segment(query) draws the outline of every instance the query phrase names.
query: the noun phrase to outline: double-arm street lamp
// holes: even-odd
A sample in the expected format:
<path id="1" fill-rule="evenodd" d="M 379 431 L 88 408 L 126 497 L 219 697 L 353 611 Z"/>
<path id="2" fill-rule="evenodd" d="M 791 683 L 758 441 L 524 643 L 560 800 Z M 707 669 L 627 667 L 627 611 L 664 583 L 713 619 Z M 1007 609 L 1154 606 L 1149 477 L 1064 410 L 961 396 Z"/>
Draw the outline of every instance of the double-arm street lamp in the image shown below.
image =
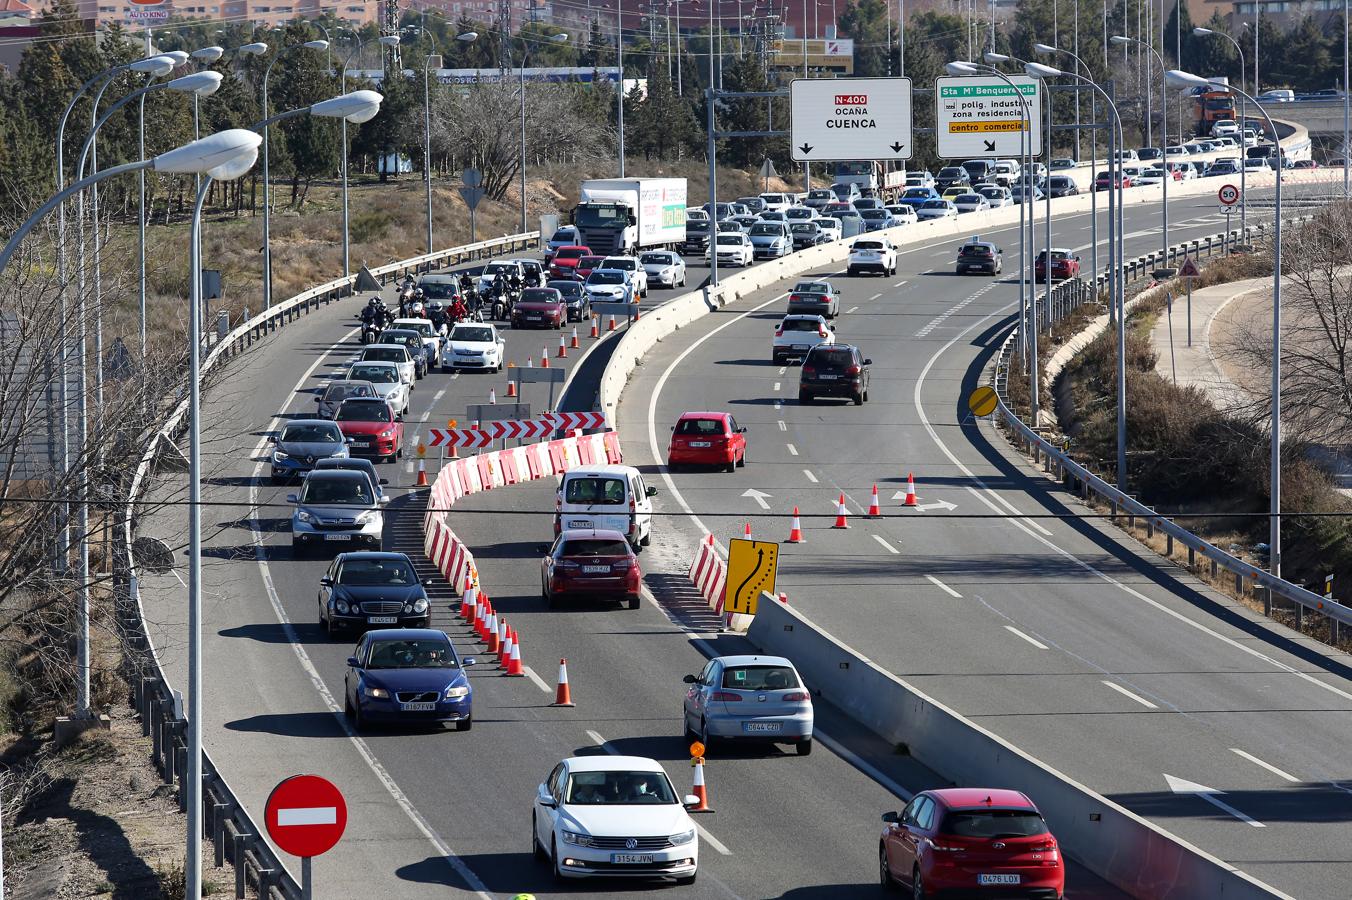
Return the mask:
<path id="1" fill-rule="evenodd" d="M 1169 169 L 1168 145 L 1167 82 L 1162 80 L 1161 91 L 1161 111 L 1162 119 L 1160 149 L 1160 164 L 1163 171 L 1161 204 L 1162 224 L 1162 253 L 1157 277 L 1172 277 L 1174 270 L 1168 269 L 1169 229 L 1168 189 L 1174 173 Z M 1162 56 L 1150 43 L 1121 34 L 1110 37 L 1112 43 L 1125 46 L 1131 44 L 1146 48 L 1159 64 L 1162 74 L 1167 73 L 1167 66 Z M 1245 167 L 1241 165 L 1241 185 L 1243 185 Z"/>

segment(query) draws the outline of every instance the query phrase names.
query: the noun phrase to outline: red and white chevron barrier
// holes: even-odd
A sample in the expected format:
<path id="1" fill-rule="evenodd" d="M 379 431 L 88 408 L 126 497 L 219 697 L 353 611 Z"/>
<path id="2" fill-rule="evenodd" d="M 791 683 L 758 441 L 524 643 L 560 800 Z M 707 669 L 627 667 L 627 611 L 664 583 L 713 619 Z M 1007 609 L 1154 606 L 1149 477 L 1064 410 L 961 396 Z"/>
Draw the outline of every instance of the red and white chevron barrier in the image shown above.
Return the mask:
<path id="1" fill-rule="evenodd" d="M 472 449 L 484 448 L 490 445 L 493 438 L 488 432 L 481 429 L 430 429 L 427 445 L 431 447 L 445 446 L 450 447 L 462 447 Z"/>
<path id="2" fill-rule="evenodd" d="M 460 429 L 430 429 L 427 445 L 431 447 L 448 446 L 479 449 L 489 447 L 494 440 L 509 439 L 545 438 L 557 430 L 572 432 L 578 429 L 591 430 L 606 428 L 605 414 L 600 412 L 563 413 L 547 413 L 536 419 L 526 420 L 504 420 L 485 423 L 482 428 Z"/>
<path id="3" fill-rule="evenodd" d="M 541 419 L 556 428 L 568 432 L 578 429 L 593 430 L 607 427 L 605 416 L 604 412 L 568 412 L 564 413 L 545 413 Z"/>

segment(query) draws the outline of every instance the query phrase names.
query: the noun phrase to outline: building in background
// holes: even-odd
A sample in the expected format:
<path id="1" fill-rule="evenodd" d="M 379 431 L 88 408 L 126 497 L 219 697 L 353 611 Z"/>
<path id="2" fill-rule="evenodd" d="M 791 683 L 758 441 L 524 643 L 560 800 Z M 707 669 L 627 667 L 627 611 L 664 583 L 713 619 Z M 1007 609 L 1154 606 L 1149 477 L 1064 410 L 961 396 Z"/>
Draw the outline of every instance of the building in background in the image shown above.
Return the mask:
<path id="1" fill-rule="evenodd" d="M 39 33 L 36 23 L 36 15 L 31 7 L 20 0 L 0 0 L 0 68 L 7 69 L 11 72 L 16 72 L 24 50 Z"/>

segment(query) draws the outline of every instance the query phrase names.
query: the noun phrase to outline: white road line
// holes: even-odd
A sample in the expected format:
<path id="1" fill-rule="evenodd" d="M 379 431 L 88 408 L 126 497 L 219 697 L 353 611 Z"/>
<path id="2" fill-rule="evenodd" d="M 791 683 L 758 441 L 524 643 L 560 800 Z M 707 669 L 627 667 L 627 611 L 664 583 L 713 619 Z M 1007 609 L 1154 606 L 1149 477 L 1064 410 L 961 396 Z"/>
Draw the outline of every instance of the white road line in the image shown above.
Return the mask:
<path id="1" fill-rule="evenodd" d="M 775 382 L 773 386 L 773 391 L 780 391 L 782 382 Z"/>
<path id="2" fill-rule="evenodd" d="M 523 672 L 539 689 L 547 694 L 552 693 L 551 689 L 547 683 L 529 666 L 523 666 Z"/>
<path id="3" fill-rule="evenodd" d="M 1247 752 L 1238 748 L 1231 748 L 1231 751 L 1241 757 L 1263 768 L 1285 780 L 1292 783 L 1300 783 L 1300 779 L 1275 766 L 1270 764 Z"/>
<path id="4" fill-rule="evenodd" d="M 993 491 L 988 491 L 991 497 L 1000 504 L 1004 506 L 1008 511 L 1018 516 L 1020 521 L 1040 532 L 1045 536 L 1051 536 L 1051 532 L 1034 520 L 1024 517 L 1023 513 L 1009 501 L 998 493 Z M 976 493 L 975 489 L 968 487 L 969 491 Z"/>
<path id="5" fill-rule="evenodd" d="M 778 373 L 781 376 L 785 374 L 787 369 L 787 365 L 779 368 Z M 757 307 L 758 309 L 762 307 Z"/>
<path id="6" fill-rule="evenodd" d="M 893 284 L 893 287 L 899 287 L 907 284 L 907 280 L 903 280 L 897 282 Z"/>
<path id="7" fill-rule="evenodd" d="M 856 306 L 853 306 L 845 311 L 848 315 L 848 313 L 852 313 L 858 309 L 860 307 Z"/>
<path id="8" fill-rule="evenodd" d="M 798 456 L 799 454 L 798 450 L 792 443 L 788 443 L 786 446 L 790 454 L 794 456 Z"/>
<path id="9" fill-rule="evenodd" d="M 782 432 L 786 432 L 787 428 L 786 424 L 783 420 L 779 420 L 777 424 L 779 428 Z"/>
<path id="10" fill-rule="evenodd" d="M 728 847 L 716 839 L 702 826 L 696 821 L 695 826 L 703 840 L 718 853 L 725 856 L 733 855 Z M 585 732 L 587 736 L 606 752 L 611 755 L 620 755 L 618 751 L 611 746 L 602 735 L 590 729 Z"/>
<path id="11" fill-rule="evenodd" d="M 933 584 L 954 598 L 962 599 L 962 595 L 939 579 L 934 576 L 926 574 L 925 578 Z"/>
<path id="12" fill-rule="evenodd" d="M 876 300 L 882 297 L 882 293 L 876 293 L 869 298 L 870 302 Z"/>
<path id="13" fill-rule="evenodd" d="M 900 550 L 893 546 L 883 537 L 877 534 L 872 534 L 871 537 L 892 554 L 896 555 L 900 555 Z"/>
<path id="14" fill-rule="evenodd" d="M 1109 680 L 1102 680 L 1101 683 L 1134 701 L 1150 709 L 1159 709 L 1156 704 L 1133 692 Z"/>
<path id="15" fill-rule="evenodd" d="M 1038 641 L 1029 635 L 1018 629 L 1012 626 L 1006 625 L 1003 627 L 1009 632 L 1040 650 L 1049 650 L 1048 646 Z"/>
<path id="16" fill-rule="evenodd" d="M 812 483 L 818 483 L 818 479 L 810 470 L 804 469 L 803 472 L 806 478 Z"/>

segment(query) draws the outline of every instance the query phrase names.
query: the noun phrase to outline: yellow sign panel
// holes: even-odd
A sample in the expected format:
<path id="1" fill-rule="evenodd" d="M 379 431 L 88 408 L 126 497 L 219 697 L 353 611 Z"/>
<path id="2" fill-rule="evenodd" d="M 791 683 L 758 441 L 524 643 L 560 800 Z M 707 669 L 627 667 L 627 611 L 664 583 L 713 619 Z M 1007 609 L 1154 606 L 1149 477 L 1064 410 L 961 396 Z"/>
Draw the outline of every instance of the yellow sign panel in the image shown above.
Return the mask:
<path id="1" fill-rule="evenodd" d="M 998 406 L 998 396 L 994 388 L 987 386 L 980 386 L 969 395 L 968 402 L 969 408 L 974 415 L 982 417 L 992 414 Z"/>
<path id="2" fill-rule="evenodd" d="M 730 547 L 726 582 L 725 611 L 751 615 L 756 613 L 760 591 L 775 592 L 779 546 L 777 543 L 739 539 L 729 541 Z"/>
<path id="3" fill-rule="evenodd" d="M 1003 120 L 960 122 L 948 122 L 948 133 L 1000 133 L 1017 132 L 1029 130 L 1026 120 Z"/>

